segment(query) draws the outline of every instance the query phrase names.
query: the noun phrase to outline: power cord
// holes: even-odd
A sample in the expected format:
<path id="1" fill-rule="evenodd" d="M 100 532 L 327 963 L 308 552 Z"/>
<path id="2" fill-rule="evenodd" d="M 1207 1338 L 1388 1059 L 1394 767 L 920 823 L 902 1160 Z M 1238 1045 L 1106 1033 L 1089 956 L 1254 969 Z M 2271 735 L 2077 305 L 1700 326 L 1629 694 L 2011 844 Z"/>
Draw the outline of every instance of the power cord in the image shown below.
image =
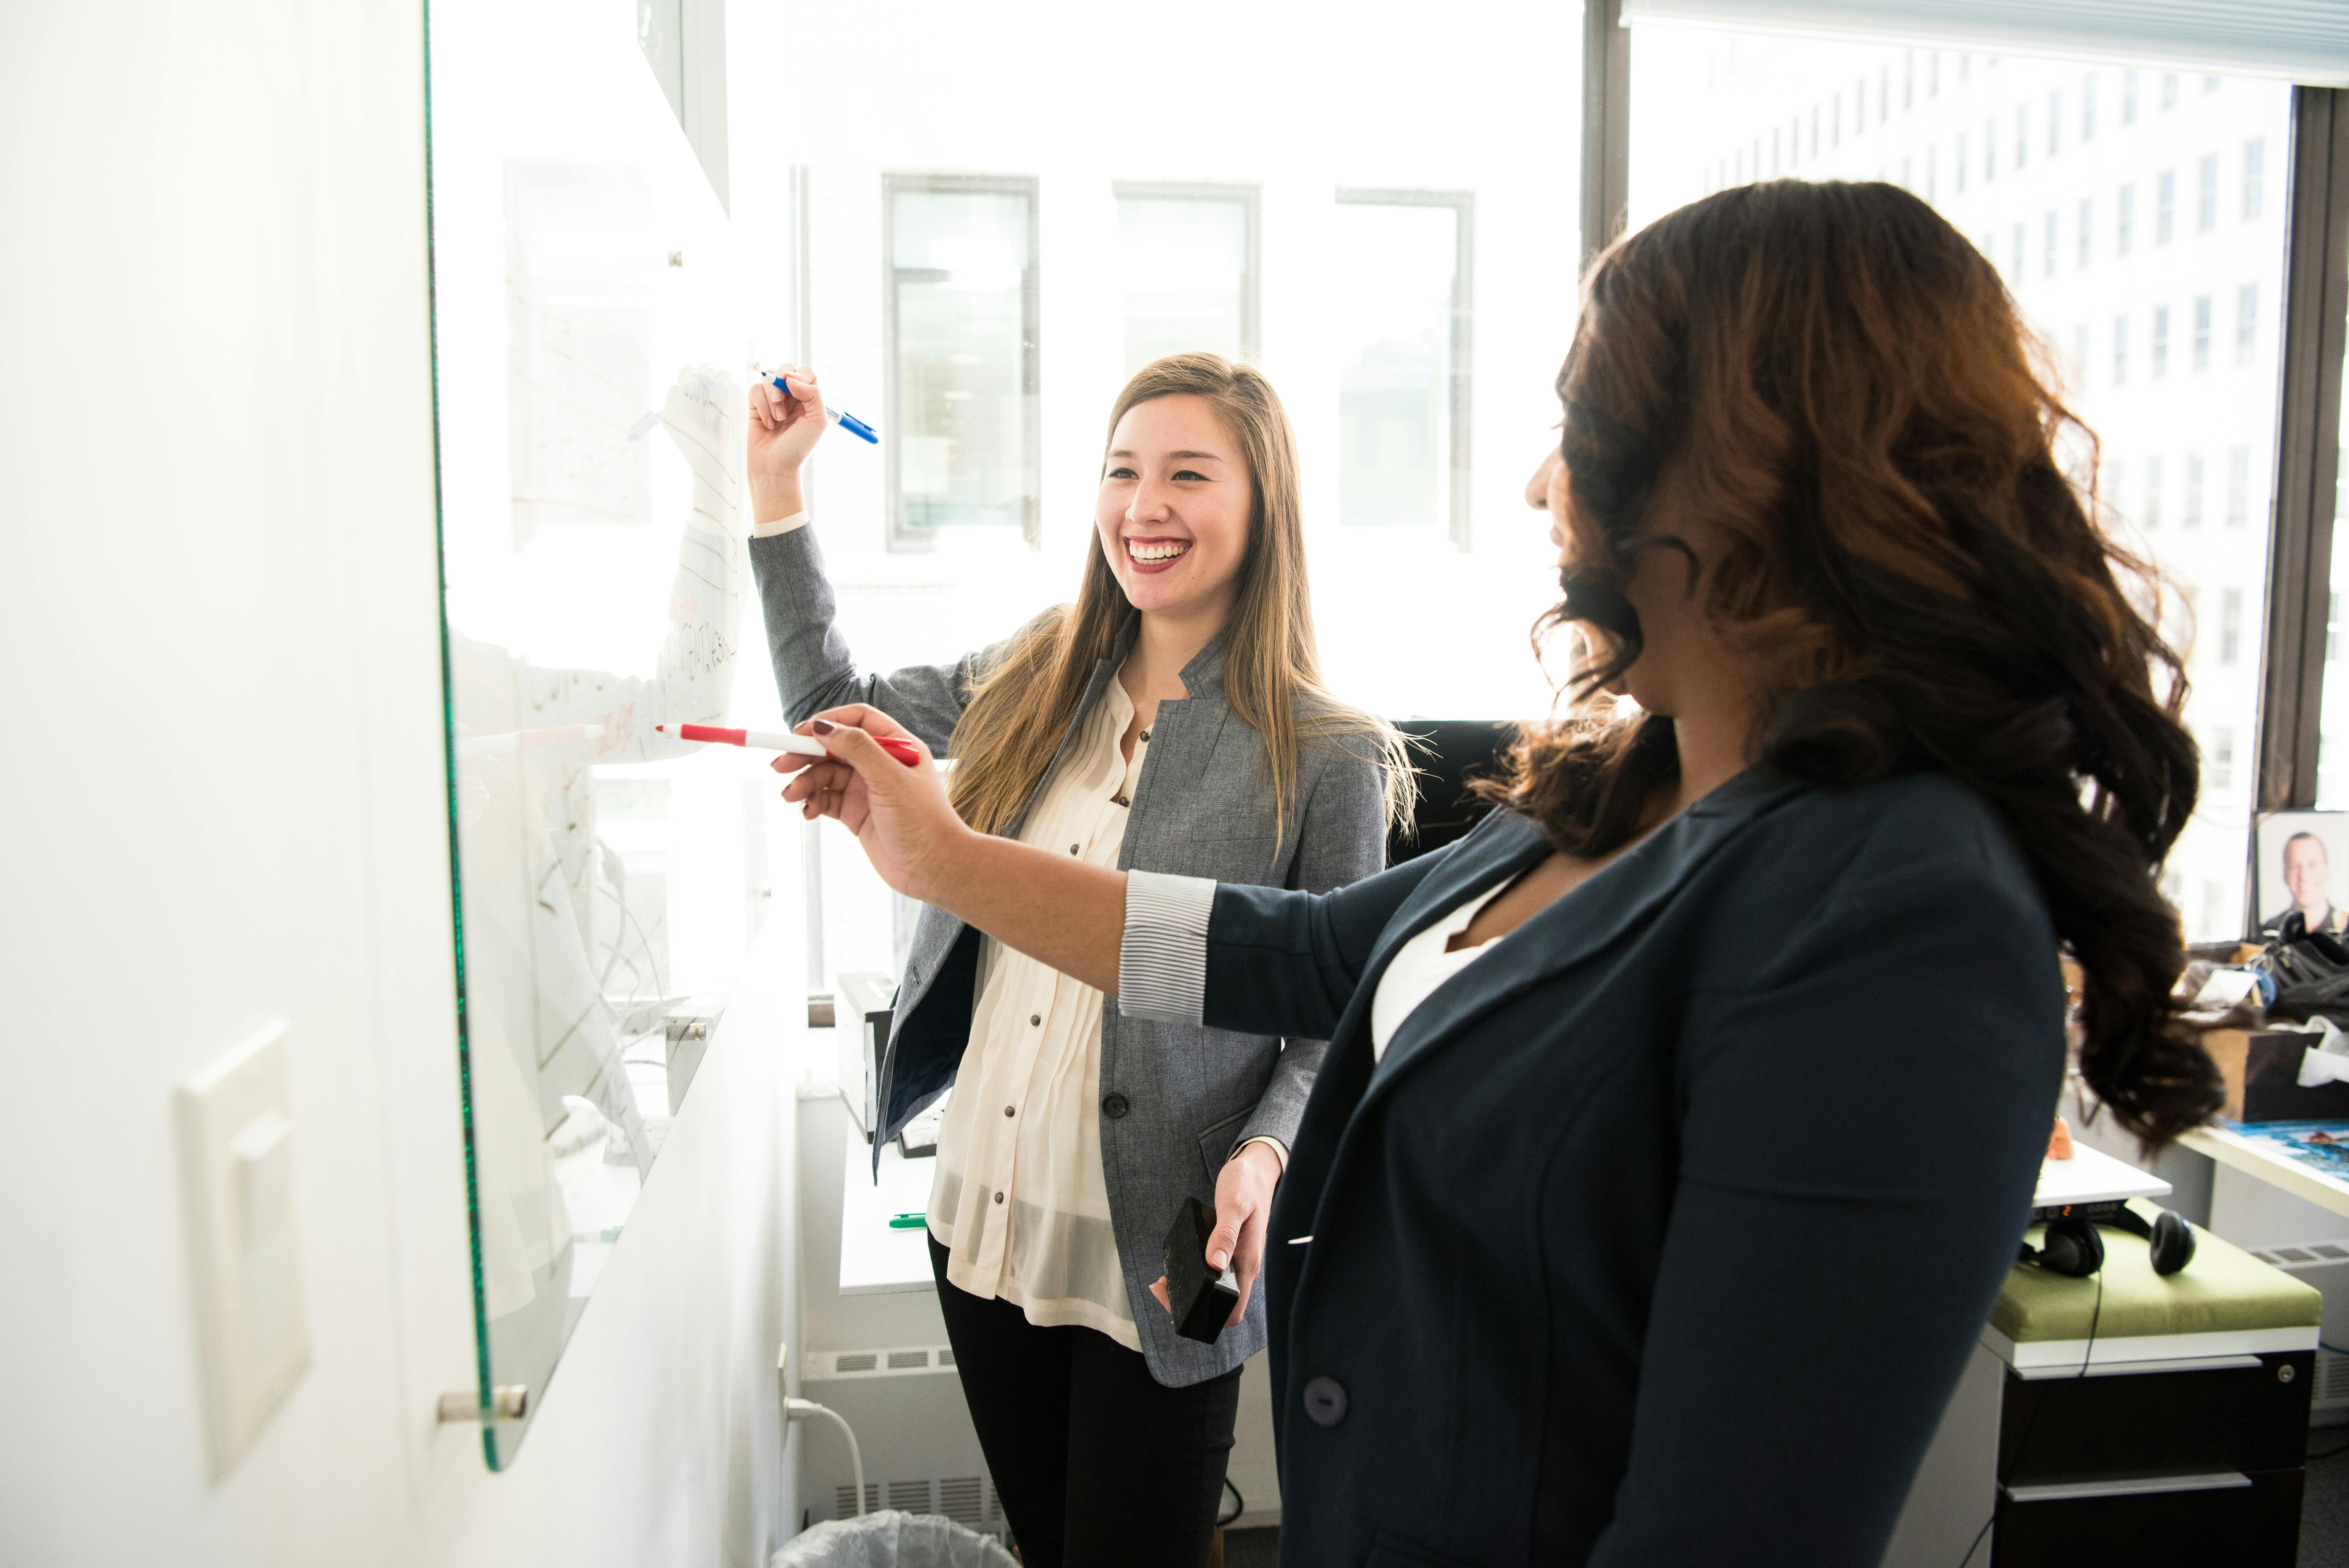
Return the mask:
<path id="1" fill-rule="evenodd" d="M 1245 1511 L 1245 1499 L 1239 1489 L 1226 1476 L 1222 1485 L 1231 1495 L 1234 1503 L 1228 1515 L 1219 1515 L 1216 1521 L 1217 1528 L 1226 1527 L 1236 1522 Z"/>
<path id="2" fill-rule="evenodd" d="M 1995 1486 L 2002 1491 L 2022 1466 L 2047 1401 L 2044 1398 L 2036 1403 L 2016 1447 L 2013 1459 L 2006 1468 L 2005 1473 L 1997 1477 Z M 2100 1323 L 2104 1279 L 2100 1267 L 2095 1274 L 2096 1290 L 2090 1327 L 2080 1369 L 2075 1380 L 2085 1378 L 2092 1362 L 2093 1350 Z M 1992 1512 L 1958 1562 L 1957 1568 L 1966 1568 L 1996 1521 L 1997 1501 L 1994 1494 Z"/>
<path id="3" fill-rule="evenodd" d="M 859 1445 L 852 1428 L 841 1415 L 823 1405 L 798 1398 L 787 1398 L 784 1401 L 784 1417 L 787 1424 L 795 1424 L 812 1417 L 821 1416 L 837 1424 L 847 1441 L 851 1454 L 854 1485 L 855 1516 L 862 1517 L 865 1511 L 865 1488 Z"/>

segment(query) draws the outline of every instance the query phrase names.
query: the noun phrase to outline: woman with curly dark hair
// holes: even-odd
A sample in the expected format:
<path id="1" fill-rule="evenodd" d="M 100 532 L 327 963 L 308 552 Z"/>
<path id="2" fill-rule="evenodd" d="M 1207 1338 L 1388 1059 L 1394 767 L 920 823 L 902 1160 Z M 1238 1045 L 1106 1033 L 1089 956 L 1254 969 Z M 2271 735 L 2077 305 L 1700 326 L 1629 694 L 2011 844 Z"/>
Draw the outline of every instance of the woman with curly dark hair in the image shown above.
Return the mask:
<path id="1" fill-rule="evenodd" d="M 2129 592 L 2146 574 L 2105 536 L 2057 455 L 2075 421 L 2031 366 L 2026 335 L 1991 265 L 1927 205 L 1890 185 L 1778 182 L 1723 191 L 1662 219 L 1600 258 L 1560 381 L 1565 437 L 1532 487 L 1561 547 L 1565 622 L 1587 641 L 1571 717 L 1531 730 L 1489 792 L 1502 808 L 1464 841 L 1326 896 L 1096 870 L 963 830 L 929 769 L 901 769 L 871 741 L 896 726 L 861 708 L 813 726 L 832 750 L 785 792 L 852 825 L 892 883 L 1117 996 L 1121 1012 L 1331 1040 L 1268 1225 L 1238 1248 L 1243 1275 L 1268 1256 L 1288 1563 L 1874 1565 L 2022 1233 L 2064 1064 L 2062 951 L 2083 971 L 2081 1070 L 2124 1126 L 2158 1145 L 2216 1109 L 2217 1076 L 2176 1016 L 2180 936 L 2154 878 L 2197 795 L 2179 665 Z"/>

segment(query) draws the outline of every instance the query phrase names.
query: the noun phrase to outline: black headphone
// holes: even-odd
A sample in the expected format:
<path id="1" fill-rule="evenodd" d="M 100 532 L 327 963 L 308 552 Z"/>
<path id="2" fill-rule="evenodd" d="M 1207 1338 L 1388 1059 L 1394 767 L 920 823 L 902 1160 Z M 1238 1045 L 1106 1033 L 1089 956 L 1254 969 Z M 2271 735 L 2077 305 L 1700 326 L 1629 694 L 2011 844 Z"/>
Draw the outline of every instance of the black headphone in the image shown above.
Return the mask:
<path id="1" fill-rule="evenodd" d="M 2063 1214 L 2046 1221 L 2042 1244 L 2035 1248 L 2024 1243 L 2020 1248 L 2019 1261 L 2069 1277 L 2087 1277 L 2100 1271 L 2105 1260 L 2105 1249 L 2095 1226 L 2102 1222 L 2147 1239 L 2150 1262 L 2158 1276 L 2177 1274 L 2191 1262 L 2197 1244 L 2191 1227 L 2174 1212 L 2165 1210 L 2150 1223 L 2132 1210 L 2121 1208 L 2095 1219 Z"/>

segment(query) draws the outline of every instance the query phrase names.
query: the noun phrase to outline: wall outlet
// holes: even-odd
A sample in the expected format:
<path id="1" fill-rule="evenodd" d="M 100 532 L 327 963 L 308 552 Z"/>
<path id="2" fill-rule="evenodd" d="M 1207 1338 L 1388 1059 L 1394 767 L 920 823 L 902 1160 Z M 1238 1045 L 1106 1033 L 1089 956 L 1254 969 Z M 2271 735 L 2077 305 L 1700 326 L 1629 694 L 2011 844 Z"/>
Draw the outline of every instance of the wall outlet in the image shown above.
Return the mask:
<path id="1" fill-rule="evenodd" d="M 194 1274 L 212 1474 L 216 1482 L 231 1471 L 308 1369 L 310 1355 L 294 1188 L 293 1136 L 285 1064 L 285 1023 L 275 1022 L 179 1088 L 177 1101 L 185 1209 Z"/>

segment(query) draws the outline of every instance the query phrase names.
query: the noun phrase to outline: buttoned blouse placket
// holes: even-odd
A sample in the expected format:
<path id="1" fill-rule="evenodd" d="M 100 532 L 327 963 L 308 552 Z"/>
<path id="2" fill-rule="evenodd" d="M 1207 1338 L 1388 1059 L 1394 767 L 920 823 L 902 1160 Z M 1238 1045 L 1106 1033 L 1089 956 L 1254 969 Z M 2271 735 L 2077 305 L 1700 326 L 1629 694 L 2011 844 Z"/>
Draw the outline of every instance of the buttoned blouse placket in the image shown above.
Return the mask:
<path id="1" fill-rule="evenodd" d="M 983 1051 L 981 1081 L 965 1092 L 976 1091 L 978 1112 L 963 1123 L 974 1136 L 964 1153 L 962 1214 L 977 1217 L 982 1233 L 973 1238 L 957 1225 L 953 1251 L 968 1259 L 973 1275 L 996 1282 L 998 1295 L 1015 1284 L 1011 1225 L 1018 1207 L 1021 1133 L 1032 1110 L 1050 1106 L 1061 1077 L 1084 1070 L 1086 1054 L 1098 1052 L 1096 1022 L 1091 1041 L 1071 1040 L 1053 1062 L 1042 1062 L 1042 1047 L 1065 1032 L 1056 1026 L 1056 1010 L 1075 1001 L 1063 988 L 1078 985 L 1039 963 L 1015 961 L 1019 992 L 1003 999 L 999 1015 L 1023 1020 L 1015 1051 Z M 1093 863 L 1114 864 L 1147 750 L 1148 731 L 1138 736 L 1130 761 L 1119 757 L 1119 742 L 1134 712 L 1123 689 L 1113 682 L 1091 721 L 1109 733 L 1095 733 L 1084 752 L 1108 761 L 1097 783 L 1087 778 L 1073 799 L 1048 789 L 1043 817 L 1021 835 L 1024 841 L 1047 846 L 1065 841 L 1071 855 Z M 982 1109 L 1000 1103 L 1005 1114 L 999 1119 Z M 1092 1114 L 1093 1096 L 1087 1095 L 1081 1113 Z"/>

